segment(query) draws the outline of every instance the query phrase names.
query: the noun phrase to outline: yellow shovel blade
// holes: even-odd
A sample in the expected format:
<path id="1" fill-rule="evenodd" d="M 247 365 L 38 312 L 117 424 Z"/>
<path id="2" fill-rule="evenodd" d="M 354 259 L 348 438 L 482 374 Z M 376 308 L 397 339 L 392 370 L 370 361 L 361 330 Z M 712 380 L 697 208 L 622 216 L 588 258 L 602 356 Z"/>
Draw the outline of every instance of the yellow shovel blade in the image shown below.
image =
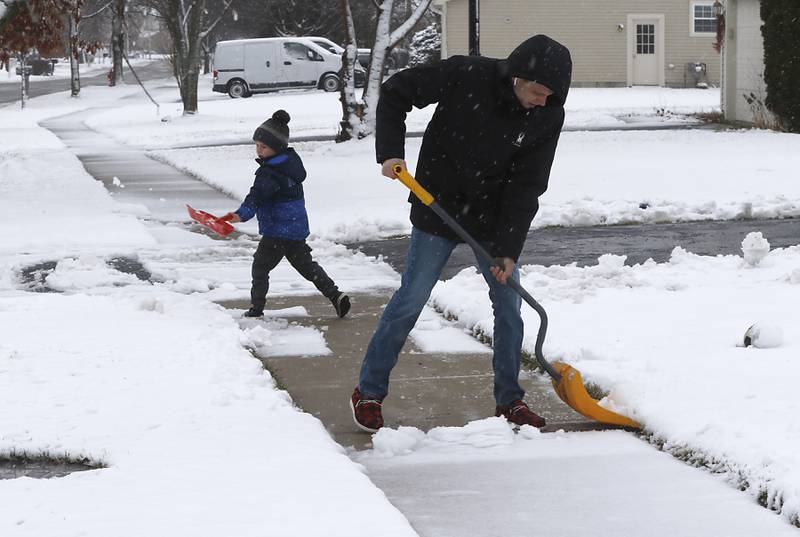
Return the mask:
<path id="1" fill-rule="evenodd" d="M 585 387 L 580 372 L 567 364 L 555 362 L 551 364 L 561 375 L 560 382 L 553 381 L 554 388 L 559 397 L 569 406 L 584 416 L 603 423 L 637 428 L 641 428 L 640 424 L 629 418 L 600 406 L 597 400 L 591 397 Z"/>

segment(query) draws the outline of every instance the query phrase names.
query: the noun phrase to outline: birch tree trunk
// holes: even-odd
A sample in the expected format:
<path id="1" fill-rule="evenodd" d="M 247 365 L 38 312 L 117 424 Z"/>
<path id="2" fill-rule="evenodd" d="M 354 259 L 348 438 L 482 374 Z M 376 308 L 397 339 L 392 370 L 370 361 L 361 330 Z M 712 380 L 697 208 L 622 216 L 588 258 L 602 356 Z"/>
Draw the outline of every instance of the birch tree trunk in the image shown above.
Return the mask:
<path id="1" fill-rule="evenodd" d="M 342 90 L 343 108 L 343 116 L 338 140 L 345 141 L 354 137 L 361 138 L 371 135 L 375 131 L 376 112 L 386 59 L 390 50 L 411 31 L 431 4 L 431 0 L 422 0 L 410 16 L 395 30 L 391 32 L 391 22 L 396 0 L 381 0 L 376 2 L 377 15 L 375 40 L 371 54 L 371 60 L 364 91 L 360 102 L 355 100 L 354 79 L 344 80 L 352 87 Z M 343 13 L 348 24 L 352 24 L 352 14 L 350 14 L 349 0 L 343 0 Z M 353 36 L 353 45 L 356 37 Z"/>
<path id="2" fill-rule="evenodd" d="M 341 142 L 351 139 L 354 132 L 357 132 L 362 110 L 355 96 L 355 65 L 357 61 L 357 42 L 354 23 L 350 7 L 349 0 L 341 0 L 341 6 L 344 20 L 346 35 L 345 51 L 342 56 L 343 68 L 343 77 L 340 88 L 340 99 L 343 113 L 339 131 L 336 141 Z"/>

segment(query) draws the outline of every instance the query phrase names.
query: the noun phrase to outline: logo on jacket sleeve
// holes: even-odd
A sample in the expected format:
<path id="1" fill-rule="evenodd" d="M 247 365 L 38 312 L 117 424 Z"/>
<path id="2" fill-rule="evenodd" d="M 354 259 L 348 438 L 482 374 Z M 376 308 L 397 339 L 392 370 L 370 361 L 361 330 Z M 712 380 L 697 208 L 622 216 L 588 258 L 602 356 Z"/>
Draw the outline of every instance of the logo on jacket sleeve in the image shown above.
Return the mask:
<path id="1" fill-rule="evenodd" d="M 517 138 L 513 143 L 513 145 L 520 148 L 525 137 L 525 132 L 520 132 L 520 133 Z"/>

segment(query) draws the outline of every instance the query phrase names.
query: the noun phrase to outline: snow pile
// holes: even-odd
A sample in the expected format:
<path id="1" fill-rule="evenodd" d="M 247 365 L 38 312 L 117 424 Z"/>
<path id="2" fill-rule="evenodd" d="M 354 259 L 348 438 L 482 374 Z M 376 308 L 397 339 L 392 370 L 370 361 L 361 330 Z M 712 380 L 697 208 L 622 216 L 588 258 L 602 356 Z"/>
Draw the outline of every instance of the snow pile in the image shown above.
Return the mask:
<path id="1" fill-rule="evenodd" d="M 54 290 L 65 291 L 91 290 L 100 287 L 109 287 L 136 284 L 141 280 L 134 275 L 121 272 L 108 265 L 105 259 L 92 255 L 68 257 L 59 260 L 54 270 L 46 276 L 45 281 L 46 285 Z"/>
<path id="2" fill-rule="evenodd" d="M 323 333 L 316 329 L 291 323 L 285 319 L 269 319 L 274 312 L 265 311 L 265 319 L 240 319 L 242 334 L 240 340 L 243 345 L 254 349 L 262 356 L 318 356 L 331 355 L 332 352 L 326 343 Z"/>
<path id="3" fill-rule="evenodd" d="M 748 328 L 744 337 L 744 345 L 767 349 L 780 347 L 783 343 L 784 339 L 783 330 L 779 325 L 772 323 L 763 321 L 759 321 Z"/>
<path id="4" fill-rule="evenodd" d="M 752 266 L 758 265 L 770 252 L 770 244 L 766 238 L 764 238 L 761 232 L 750 232 L 742 242 L 741 247 L 745 262 Z"/>
<path id="5" fill-rule="evenodd" d="M 512 427 L 504 418 L 493 417 L 474 421 L 462 427 L 435 427 L 426 433 L 414 427 L 402 426 L 396 429 L 386 427 L 379 430 L 373 437 L 374 455 L 383 458 L 409 454 L 417 450 L 438 451 L 443 452 L 451 449 L 455 446 L 466 446 L 482 449 L 487 449 L 500 446 L 508 446 L 514 443 L 516 438 L 529 439 L 536 438 L 541 434 L 538 429 L 527 425 L 520 428 L 520 436 L 515 435 Z"/>

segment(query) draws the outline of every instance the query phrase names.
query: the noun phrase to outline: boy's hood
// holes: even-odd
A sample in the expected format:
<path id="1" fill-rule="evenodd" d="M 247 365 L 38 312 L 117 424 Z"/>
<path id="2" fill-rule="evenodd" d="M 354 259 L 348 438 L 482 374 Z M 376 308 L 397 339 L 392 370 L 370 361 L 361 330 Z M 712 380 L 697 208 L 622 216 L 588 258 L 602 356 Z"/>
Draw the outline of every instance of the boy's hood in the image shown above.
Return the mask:
<path id="1" fill-rule="evenodd" d="M 293 148 L 289 147 L 286 151 L 268 158 L 258 158 L 254 160 L 261 166 L 265 166 L 277 173 L 277 175 L 289 178 L 297 182 L 303 182 L 307 176 L 302 161 Z"/>

